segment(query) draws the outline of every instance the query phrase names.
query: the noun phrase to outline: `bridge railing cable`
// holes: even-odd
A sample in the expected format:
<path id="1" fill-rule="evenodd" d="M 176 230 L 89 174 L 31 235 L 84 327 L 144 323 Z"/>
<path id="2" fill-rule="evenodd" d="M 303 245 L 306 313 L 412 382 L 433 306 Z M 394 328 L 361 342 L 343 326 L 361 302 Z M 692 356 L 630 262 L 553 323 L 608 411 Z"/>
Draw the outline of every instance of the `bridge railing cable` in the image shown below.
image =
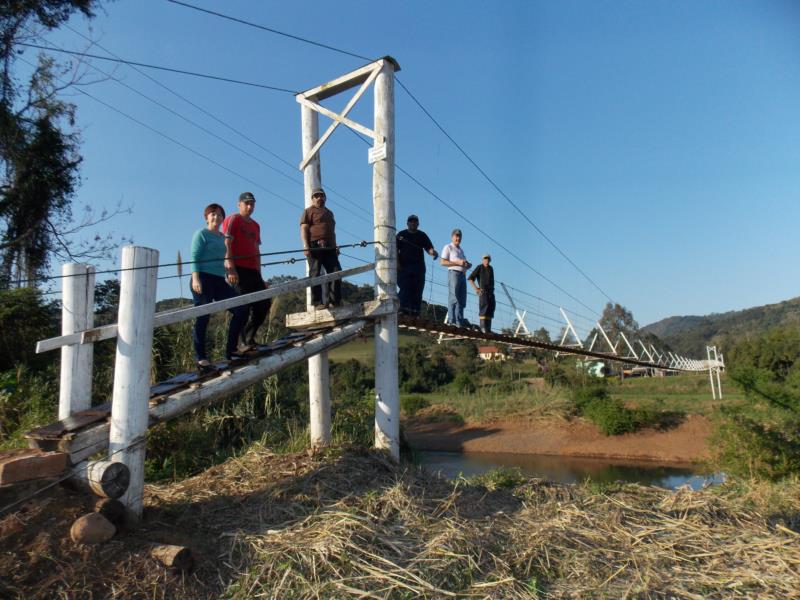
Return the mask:
<path id="1" fill-rule="evenodd" d="M 218 262 L 220 259 L 203 259 L 199 260 L 194 260 L 178 261 L 150 266 L 124 268 L 101 270 L 94 271 L 94 275 L 101 274 L 110 274 L 143 269 L 153 269 L 198 264 L 208 262 Z M 237 255 L 229 258 L 233 260 L 257 257 L 273 256 L 296 253 L 304 253 L 309 249 L 303 248 L 298 249 L 282 250 L 255 254 Z M 32 279 L 20 280 L 14 283 L 24 284 L 63 279 L 71 277 L 80 277 L 84 274 L 57 274 Z M 369 245 L 382 244 L 378 241 L 369 241 L 363 240 L 358 242 L 330 247 L 320 247 L 315 250 L 333 250 L 345 248 L 355 248 L 359 247 L 363 248 Z M 294 264 L 297 260 L 292 261 L 279 261 L 272 263 L 262 263 L 262 266 L 282 264 Z"/>

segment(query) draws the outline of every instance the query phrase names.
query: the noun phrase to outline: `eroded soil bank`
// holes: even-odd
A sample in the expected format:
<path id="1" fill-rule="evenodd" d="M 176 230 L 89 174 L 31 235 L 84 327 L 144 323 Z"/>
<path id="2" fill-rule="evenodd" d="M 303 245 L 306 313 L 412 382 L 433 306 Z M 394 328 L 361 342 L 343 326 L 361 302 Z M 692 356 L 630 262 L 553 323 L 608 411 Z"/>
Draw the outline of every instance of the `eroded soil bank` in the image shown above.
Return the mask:
<path id="1" fill-rule="evenodd" d="M 405 421 L 405 433 L 410 445 L 418 450 L 554 455 L 647 461 L 678 465 L 702 461 L 709 458 L 708 438 L 712 429 L 710 421 L 703 416 L 690 415 L 682 422 L 666 430 L 650 429 L 617 436 L 606 436 L 591 423 L 578 419 L 510 417 L 479 423 L 460 424 L 452 422 L 429 422 L 424 418 L 413 418 Z"/>

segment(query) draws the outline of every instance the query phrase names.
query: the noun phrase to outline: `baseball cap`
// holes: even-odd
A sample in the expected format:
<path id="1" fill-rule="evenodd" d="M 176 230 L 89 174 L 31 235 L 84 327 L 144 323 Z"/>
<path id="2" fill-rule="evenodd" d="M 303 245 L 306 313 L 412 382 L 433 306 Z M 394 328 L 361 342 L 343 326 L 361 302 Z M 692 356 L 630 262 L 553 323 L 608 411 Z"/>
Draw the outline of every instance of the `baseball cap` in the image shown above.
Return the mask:
<path id="1" fill-rule="evenodd" d="M 452 231 L 451 236 L 454 235 L 462 235 L 462 233 L 460 229 L 457 228 Z"/>
<path id="2" fill-rule="evenodd" d="M 321 195 L 325 196 L 326 195 L 324 189 L 320 188 L 315 188 L 312 192 L 311 196 L 313 197 L 317 195 Z"/>
<path id="3" fill-rule="evenodd" d="M 255 199 L 254 195 L 250 192 L 244 192 L 239 195 L 239 202 L 255 202 L 256 199 Z"/>
<path id="4" fill-rule="evenodd" d="M 491 258 L 490 254 L 486 253 L 488 254 L 483 254 L 482 259 L 486 259 L 487 258 L 491 260 Z"/>
<path id="5" fill-rule="evenodd" d="M 412 214 L 408 216 L 407 221 L 419 221 L 418 215 Z"/>

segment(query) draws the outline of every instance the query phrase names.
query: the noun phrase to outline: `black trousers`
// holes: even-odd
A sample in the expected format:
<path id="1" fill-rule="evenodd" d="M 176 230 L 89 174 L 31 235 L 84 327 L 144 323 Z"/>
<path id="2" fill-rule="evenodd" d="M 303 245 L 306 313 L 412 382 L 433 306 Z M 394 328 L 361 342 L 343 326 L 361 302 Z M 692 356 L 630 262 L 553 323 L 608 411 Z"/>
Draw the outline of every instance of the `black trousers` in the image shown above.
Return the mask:
<path id="1" fill-rule="evenodd" d="M 479 315 L 481 320 L 486 319 L 493 319 L 496 306 L 494 291 L 487 289 L 482 289 L 482 292 L 479 297 Z"/>
<path id="2" fill-rule="evenodd" d="M 421 310 L 421 305 L 425 282 L 426 271 L 424 265 L 421 269 L 405 268 L 398 270 L 397 279 L 399 290 L 400 309 L 403 311 L 413 315 L 419 315 Z"/>
<path id="3" fill-rule="evenodd" d="M 309 277 L 315 277 L 320 275 L 323 268 L 326 274 L 340 271 L 341 267 L 335 249 L 315 249 L 311 248 L 308 258 L 309 272 Z M 341 304 L 341 279 L 326 283 L 327 301 L 332 302 L 337 305 Z M 312 305 L 319 305 L 323 303 L 322 296 L 322 286 L 319 285 L 311 287 Z"/>
<path id="4" fill-rule="evenodd" d="M 259 327 L 263 324 L 269 313 L 271 305 L 271 299 L 261 301 L 252 303 L 245 306 L 248 310 L 248 319 L 242 330 L 240 338 L 241 342 L 246 345 L 253 345 L 257 344 L 256 337 Z M 236 266 L 239 281 L 235 288 L 239 295 L 260 291 L 266 289 L 266 285 L 261 277 L 260 270 Z"/>

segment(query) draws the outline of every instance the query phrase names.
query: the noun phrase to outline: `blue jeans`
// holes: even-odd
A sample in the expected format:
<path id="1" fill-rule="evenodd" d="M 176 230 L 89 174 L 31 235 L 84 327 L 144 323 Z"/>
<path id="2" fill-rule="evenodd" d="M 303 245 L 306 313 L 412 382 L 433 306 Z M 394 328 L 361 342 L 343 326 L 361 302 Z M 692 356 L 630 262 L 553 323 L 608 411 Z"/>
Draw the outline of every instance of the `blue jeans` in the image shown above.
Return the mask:
<path id="1" fill-rule="evenodd" d="M 466 277 L 464 272 L 453 270 L 448 270 L 448 286 L 449 290 L 448 299 L 448 323 L 455 325 L 462 326 L 465 324 L 464 317 L 464 311 L 466 303 Z"/>
<path id="2" fill-rule="evenodd" d="M 198 272 L 202 292 L 198 294 L 192 290 L 195 307 L 216 301 L 223 300 L 237 296 L 235 291 L 221 276 Z M 248 314 L 248 305 L 234 308 L 229 310 L 232 316 L 228 332 L 226 351 L 226 358 L 230 358 L 231 354 L 236 351 L 239 336 Z M 196 318 L 193 334 L 193 343 L 197 361 L 207 359 L 206 348 L 206 336 L 207 328 L 210 318 L 210 314 Z"/>

